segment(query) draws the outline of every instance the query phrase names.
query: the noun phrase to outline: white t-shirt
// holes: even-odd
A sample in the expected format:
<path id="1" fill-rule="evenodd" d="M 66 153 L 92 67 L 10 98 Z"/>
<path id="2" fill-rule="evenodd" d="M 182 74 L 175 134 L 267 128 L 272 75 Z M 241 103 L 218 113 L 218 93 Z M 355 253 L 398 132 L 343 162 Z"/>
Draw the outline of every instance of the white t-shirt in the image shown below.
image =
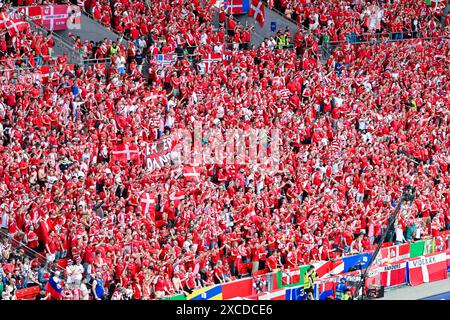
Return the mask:
<path id="1" fill-rule="evenodd" d="M 72 278 L 75 280 L 81 281 L 83 276 L 84 269 L 82 265 L 81 264 L 77 264 L 72 266 Z"/>
<path id="2" fill-rule="evenodd" d="M 74 279 L 73 277 L 74 267 L 73 265 L 70 265 L 66 267 L 67 281 L 67 283 L 72 283 Z"/>
<path id="3" fill-rule="evenodd" d="M 81 295 L 80 300 L 89 300 L 89 291 L 84 283 L 83 282 L 80 286 Z"/>
<path id="4" fill-rule="evenodd" d="M 344 100 L 339 97 L 334 97 L 334 100 L 337 107 L 341 107 L 343 102 L 343 101 Z"/>
<path id="5" fill-rule="evenodd" d="M 200 35 L 200 44 L 206 44 L 207 42 L 208 37 L 206 33 L 204 33 Z"/>
<path id="6" fill-rule="evenodd" d="M 0 227 L 3 228 L 8 228 L 8 215 L 5 210 L 4 212 L 3 210 L 2 215 L 2 217 Z"/>
<path id="7" fill-rule="evenodd" d="M 367 129 L 367 125 L 365 121 L 361 119 L 357 121 L 359 121 L 359 130 L 363 130 Z"/>
<path id="8" fill-rule="evenodd" d="M 125 65 L 126 61 L 124 56 L 118 56 L 115 61 L 115 63 L 117 68 L 124 67 L 125 67 Z"/>
<path id="9" fill-rule="evenodd" d="M 398 227 L 395 230 L 395 237 L 396 241 L 405 241 L 405 238 L 404 237 L 402 228 Z"/>

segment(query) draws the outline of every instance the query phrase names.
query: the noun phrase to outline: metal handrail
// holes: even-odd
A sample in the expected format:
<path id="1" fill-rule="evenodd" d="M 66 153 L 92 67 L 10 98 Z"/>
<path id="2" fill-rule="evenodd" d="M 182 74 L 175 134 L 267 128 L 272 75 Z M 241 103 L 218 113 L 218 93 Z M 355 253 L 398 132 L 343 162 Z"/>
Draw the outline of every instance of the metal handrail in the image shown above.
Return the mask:
<path id="1" fill-rule="evenodd" d="M 4 238 L 8 239 L 9 242 L 10 240 L 11 245 L 17 249 L 23 249 L 25 254 L 30 260 L 30 261 L 36 258 L 38 258 L 39 263 L 45 263 L 46 265 L 47 260 L 45 256 L 42 254 L 32 249 L 22 242 L 10 237 L 9 236 L 5 231 L 0 228 L 0 238 Z M 57 262 L 54 264 L 56 271 L 60 272 L 59 278 L 63 280 L 67 279 L 66 278 L 65 269 L 59 266 Z M 88 289 L 92 289 L 92 284 L 88 283 L 85 284 Z M 49 272 L 54 272 L 51 270 L 49 270 Z"/>
<path id="2" fill-rule="evenodd" d="M 10 237 L 4 230 L 0 229 L 0 237 L 7 238 L 10 242 L 13 247 L 17 249 L 23 249 L 25 253 L 30 260 L 37 258 L 40 263 L 46 263 L 47 259 L 44 255 L 32 249 L 22 242 Z M 61 271 L 61 278 L 65 277 L 64 276 L 64 268 L 61 268 L 56 262 L 55 267 L 57 271 Z"/>
<path id="3" fill-rule="evenodd" d="M 30 71 L 36 71 L 37 69 L 38 68 L 28 67 L 19 67 L 16 69 L 4 69 L 0 68 L 0 73 L 9 72 L 13 72 Z M 52 66 L 50 65 L 40 65 L 43 66 Z"/>
<path id="4" fill-rule="evenodd" d="M 51 35 L 55 43 L 55 46 L 60 46 L 64 48 L 62 49 L 69 53 L 69 57 L 72 61 L 76 63 L 80 63 L 83 57 L 75 50 L 74 50 L 72 45 L 68 43 L 61 37 L 55 33 L 45 29 L 38 25 L 34 22 L 25 14 L 18 11 L 18 7 L 12 7 L 12 11 L 20 17 L 29 24 L 30 28 L 31 29 L 36 32 L 40 32 L 43 34 Z"/>
<path id="5" fill-rule="evenodd" d="M 323 59 L 326 60 L 330 57 L 335 49 L 341 44 L 346 43 L 350 43 L 354 45 L 373 44 L 378 44 L 384 42 L 399 42 L 417 40 L 419 39 L 424 40 L 448 39 L 449 37 L 445 36 L 431 37 L 404 38 L 402 39 L 393 39 L 389 36 L 389 37 L 385 39 L 381 39 L 381 36 L 376 39 L 361 41 L 357 41 L 355 42 L 346 40 L 334 41 L 328 41 L 326 45 L 325 44 L 319 45 L 319 49 L 321 50 Z M 390 32 L 389 35 L 392 35 Z"/>

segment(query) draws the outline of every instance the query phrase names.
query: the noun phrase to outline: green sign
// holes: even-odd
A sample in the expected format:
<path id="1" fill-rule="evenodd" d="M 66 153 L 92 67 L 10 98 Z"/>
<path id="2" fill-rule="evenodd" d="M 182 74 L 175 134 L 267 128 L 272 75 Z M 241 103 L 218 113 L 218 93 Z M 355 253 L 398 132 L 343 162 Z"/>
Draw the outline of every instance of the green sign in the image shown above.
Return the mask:
<path id="1" fill-rule="evenodd" d="M 163 298 L 163 300 L 186 300 L 186 296 L 183 294 L 177 294 L 179 295 L 175 295 Z"/>

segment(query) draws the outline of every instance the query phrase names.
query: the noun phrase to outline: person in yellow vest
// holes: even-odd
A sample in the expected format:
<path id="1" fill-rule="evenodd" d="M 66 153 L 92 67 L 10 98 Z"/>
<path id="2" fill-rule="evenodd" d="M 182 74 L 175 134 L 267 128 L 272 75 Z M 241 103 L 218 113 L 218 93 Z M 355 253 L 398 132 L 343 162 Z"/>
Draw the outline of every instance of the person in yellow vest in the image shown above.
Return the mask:
<path id="1" fill-rule="evenodd" d="M 279 36 L 279 49 L 284 49 L 284 48 L 286 44 L 285 40 L 286 41 L 284 34 L 283 36 L 283 34 Z"/>
<path id="2" fill-rule="evenodd" d="M 314 292 L 314 288 L 313 287 L 317 277 L 314 266 L 310 266 L 306 272 L 303 277 L 304 291 L 307 295 L 312 294 L 312 296 Z"/>
<path id="3" fill-rule="evenodd" d="M 341 300 L 353 300 L 351 291 L 352 290 L 348 289 L 344 291 L 344 295 L 343 295 Z"/>
<path id="4" fill-rule="evenodd" d="M 116 42 L 113 42 L 110 48 L 110 54 L 109 52 L 110 57 L 114 56 L 114 55 L 118 54 L 118 52 L 120 48 L 118 47 Z"/>
<path id="5" fill-rule="evenodd" d="M 312 264 L 310 267 L 311 273 L 312 283 L 314 284 L 316 281 L 318 277 L 317 273 L 315 272 L 315 268 Z"/>
<path id="6" fill-rule="evenodd" d="M 290 43 L 289 43 L 290 41 L 289 30 L 286 30 L 282 36 L 283 37 L 284 47 L 287 48 L 288 48 Z"/>

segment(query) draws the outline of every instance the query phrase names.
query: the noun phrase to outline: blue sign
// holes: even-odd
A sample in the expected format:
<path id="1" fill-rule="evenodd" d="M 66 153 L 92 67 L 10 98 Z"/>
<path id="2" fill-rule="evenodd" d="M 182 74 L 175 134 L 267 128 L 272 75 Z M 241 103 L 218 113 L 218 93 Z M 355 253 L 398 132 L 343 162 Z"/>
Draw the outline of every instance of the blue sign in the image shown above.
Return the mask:
<path id="1" fill-rule="evenodd" d="M 349 256 L 342 258 L 342 260 L 344 263 L 344 273 L 347 273 L 350 268 L 355 266 L 358 271 L 361 266 L 361 270 L 362 269 L 366 268 L 371 258 L 372 254 L 373 253 L 363 253 L 365 254 L 360 254 Z"/>
<path id="2" fill-rule="evenodd" d="M 274 32 L 276 31 L 276 22 L 271 22 L 271 31 Z"/>
<path id="3" fill-rule="evenodd" d="M 306 300 L 307 296 L 304 291 L 302 286 L 295 288 L 286 289 L 285 296 L 285 300 Z"/>

